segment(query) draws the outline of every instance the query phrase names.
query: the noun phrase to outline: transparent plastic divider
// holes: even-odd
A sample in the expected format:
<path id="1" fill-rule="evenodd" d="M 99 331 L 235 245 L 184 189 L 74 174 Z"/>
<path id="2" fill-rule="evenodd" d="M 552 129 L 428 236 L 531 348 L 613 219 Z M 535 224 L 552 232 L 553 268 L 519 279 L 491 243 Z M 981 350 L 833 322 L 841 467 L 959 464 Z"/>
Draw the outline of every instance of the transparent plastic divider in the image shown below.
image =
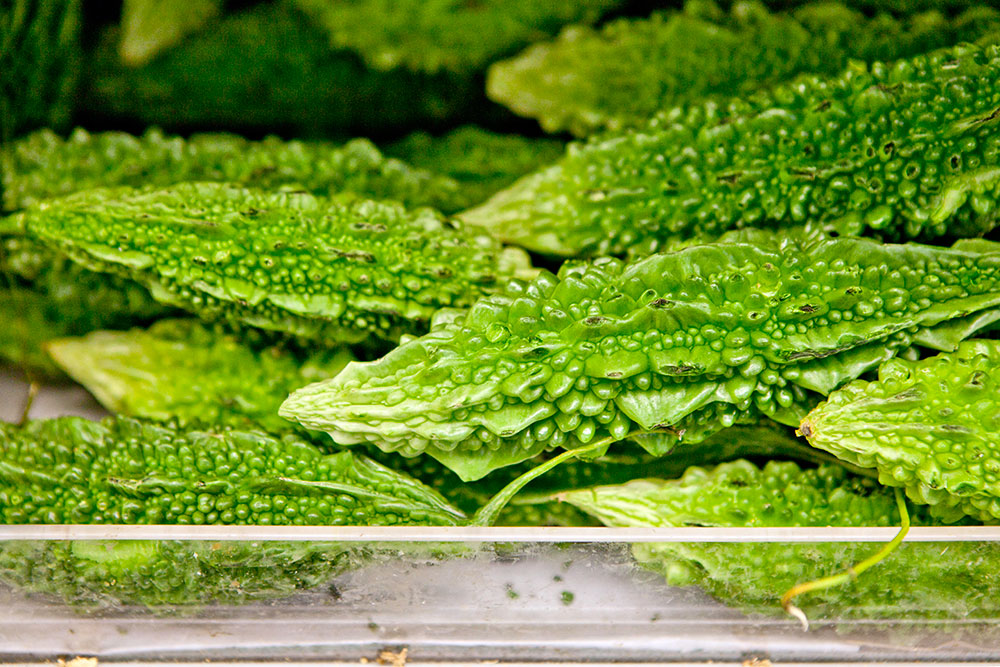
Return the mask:
<path id="1" fill-rule="evenodd" d="M 613 529 L 609 528 L 500 528 L 125 526 L 0 526 L 0 557 L 20 556 L 27 572 L 58 563 L 49 556 L 95 558 L 149 544 L 181 560 L 197 553 L 206 574 L 216 558 L 269 556 L 255 565 L 265 578 L 247 581 L 278 585 L 282 594 L 244 602 L 164 605 L 154 608 L 115 601 L 113 580 L 95 607 L 79 607 L 50 593 L 26 592 L 12 583 L 0 584 L 0 661 L 48 659 L 86 654 L 107 661 L 160 660 L 224 660 L 376 661 L 381 651 L 407 648 L 409 661 L 742 661 L 757 657 L 775 661 L 958 660 L 1000 660 L 1000 583 L 1000 534 L 1000 527 L 915 528 L 897 553 L 899 567 L 876 567 L 864 575 L 866 585 L 916 589 L 924 584 L 906 578 L 907 568 L 929 561 L 961 573 L 963 559 L 977 562 L 977 570 L 956 589 L 969 592 L 952 611 L 947 595 L 905 597 L 899 607 L 818 607 L 801 600 L 813 624 L 808 633 L 773 604 L 742 604 L 705 585 L 672 586 L 657 563 L 662 554 L 749 563 L 746 572 L 761 574 L 811 552 L 812 562 L 834 567 L 827 555 L 846 560 L 869 552 L 896 534 L 894 528 L 734 528 Z M 344 568 L 303 570 L 300 583 L 297 561 L 282 560 L 284 554 L 347 554 Z M 195 579 L 197 593 L 220 582 Z M 12 570 L 0 568 L 0 577 L 13 583 Z M 754 585 L 770 584 L 767 577 L 759 577 Z M 745 583 L 744 572 L 732 580 Z"/>
<path id="2" fill-rule="evenodd" d="M 848 542 L 888 542 L 899 532 L 893 527 L 852 528 L 838 527 L 739 528 L 705 527 L 621 528 L 587 527 L 462 527 L 350 526 L 244 526 L 148 525 L 0 525 L 0 542 L 11 540 L 139 540 L 284 541 L 522 543 L 616 543 L 673 542 L 704 543 L 708 542 L 813 543 Z M 954 526 L 950 527 L 912 527 L 906 537 L 905 542 L 1000 542 L 1000 526 Z"/>

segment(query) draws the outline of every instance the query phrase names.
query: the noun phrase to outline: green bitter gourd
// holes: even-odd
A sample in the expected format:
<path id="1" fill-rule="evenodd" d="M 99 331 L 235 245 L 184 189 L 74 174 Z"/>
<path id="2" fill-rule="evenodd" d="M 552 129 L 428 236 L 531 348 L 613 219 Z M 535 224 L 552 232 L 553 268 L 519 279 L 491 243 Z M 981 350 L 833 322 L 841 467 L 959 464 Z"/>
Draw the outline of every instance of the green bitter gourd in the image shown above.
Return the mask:
<path id="1" fill-rule="evenodd" d="M 1000 29 L 1000 12 L 988 7 L 975 8 L 952 20 L 935 11 L 899 21 L 883 14 L 870 19 L 853 10 L 832 2 L 806 4 L 789 14 L 770 13 L 757 2 L 738 2 L 724 15 L 712 2 L 688 1 L 683 11 L 657 13 L 642 19 L 620 19 L 597 30 L 579 25 L 565 30 L 556 41 L 535 44 L 515 58 L 492 65 L 486 82 L 489 96 L 524 116 L 537 118 L 547 132 L 568 130 L 581 137 L 599 131 L 638 127 L 657 112 L 679 104 L 748 94 L 803 72 L 838 74 L 851 58 L 867 61 L 897 59 L 975 39 Z"/>
<path id="2" fill-rule="evenodd" d="M 963 45 L 889 63 L 853 64 L 837 77 L 808 76 L 740 100 L 675 107 L 642 129 L 570 146 L 562 161 L 522 179 L 463 216 L 464 221 L 484 226 L 499 238 L 542 252 L 559 255 L 649 254 L 677 243 L 716 238 L 730 228 L 787 226 L 813 221 L 846 236 L 870 233 L 892 240 L 981 235 L 997 223 L 995 202 L 1000 186 L 1000 119 L 996 96 L 1000 86 L 1000 46 Z"/>
<path id="3" fill-rule="evenodd" d="M 157 301 L 197 313 L 200 317 L 271 330 L 329 344 L 362 341 L 372 336 L 388 340 L 425 329 L 432 314 L 441 307 L 470 305 L 481 294 L 497 288 L 506 278 L 528 269 L 525 254 L 503 248 L 486 236 L 469 231 L 429 209 L 407 210 L 399 204 L 346 197 L 328 199 L 297 191 L 266 192 L 217 183 L 187 183 L 164 189 L 140 190 L 129 188 L 91 190 L 44 202 L 6 219 L 6 228 L 43 243 L 91 271 L 111 273 L 148 288 Z"/>
<path id="4" fill-rule="evenodd" d="M 710 469 L 693 467 L 679 480 L 643 479 L 620 485 L 576 490 L 557 496 L 612 526 L 831 527 L 898 526 L 899 517 L 891 490 L 868 478 L 852 476 L 835 463 L 807 469 L 790 462 L 773 461 L 760 468 L 746 461 L 735 461 Z M 878 618 L 946 618 L 995 615 L 1000 549 L 995 543 L 961 542 L 948 544 L 907 542 L 867 573 L 842 586 L 803 595 L 795 601 L 812 617 L 834 620 L 845 617 Z M 780 600 L 785 591 L 803 581 L 838 572 L 877 551 L 877 544 L 850 542 L 808 543 L 690 543 L 633 544 L 631 551 L 639 564 L 664 575 L 668 583 L 679 586 L 698 585 L 720 600 L 754 612 L 781 613 Z M 914 525 L 933 525 L 925 510 L 910 507 Z"/>
<path id="5" fill-rule="evenodd" d="M 993 523 L 1000 518 L 1000 414 L 996 408 L 997 393 L 1000 388 L 1000 340 L 972 340 L 962 343 L 956 351 L 917 361 L 893 359 L 880 366 L 877 381 L 858 380 L 835 392 L 807 416 L 800 428 L 810 443 L 856 465 L 877 470 L 882 484 L 904 488 L 912 501 L 931 505 L 931 513 L 950 521 L 965 514 Z"/>
<path id="6" fill-rule="evenodd" d="M 379 361 L 349 364 L 336 378 L 298 390 L 282 407 L 281 414 L 314 429 L 328 431 L 338 444 L 371 443 L 410 456 L 426 451 L 469 481 L 544 451 L 654 432 L 657 437 L 639 441 L 653 453 L 664 454 L 679 442 L 695 443 L 719 429 L 765 416 L 795 426 L 816 399 L 915 344 L 951 350 L 966 336 L 1000 318 L 1000 245 L 982 241 L 975 250 L 948 249 L 912 244 L 892 246 L 865 239 L 799 240 L 757 232 L 734 234 L 726 241 L 647 258 L 627 265 L 615 259 L 564 265 L 557 277 L 545 271 L 531 283 L 511 281 L 502 294 L 482 298 L 467 312 L 442 314 L 429 334 L 404 343 Z"/>

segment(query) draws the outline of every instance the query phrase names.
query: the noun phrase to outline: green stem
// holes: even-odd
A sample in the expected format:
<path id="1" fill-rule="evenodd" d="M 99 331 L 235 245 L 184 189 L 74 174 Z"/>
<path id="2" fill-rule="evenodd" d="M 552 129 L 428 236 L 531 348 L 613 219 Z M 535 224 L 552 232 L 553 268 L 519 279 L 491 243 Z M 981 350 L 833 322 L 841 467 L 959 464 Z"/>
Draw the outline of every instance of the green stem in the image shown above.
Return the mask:
<path id="1" fill-rule="evenodd" d="M 904 539 L 910 528 L 910 519 L 904 497 L 901 488 L 895 487 L 894 491 L 901 522 L 900 529 L 895 537 L 872 556 L 840 573 L 794 586 L 783 595 L 781 603 L 786 612 L 798 619 L 802 623 L 804 631 L 809 629 L 808 619 L 801 609 L 791 603 L 792 598 L 808 592 L 827 589 L 856 579 L 858 576 L 890 555 Z"/>
<path id="2" fill-rule="evenodd" d="M 616 442 L 614 438 L 606 438 L 579 448 L 568 450 L 542 463 L 516 478 L 497 493 L 488 503 L 478 510 L 469 523 L 470 526 L 489 526 L 493 524 L 501 511 L 522 488 L 530 482 L 566 461 L 573 459 L 581 455 L 600 450 Z"/>

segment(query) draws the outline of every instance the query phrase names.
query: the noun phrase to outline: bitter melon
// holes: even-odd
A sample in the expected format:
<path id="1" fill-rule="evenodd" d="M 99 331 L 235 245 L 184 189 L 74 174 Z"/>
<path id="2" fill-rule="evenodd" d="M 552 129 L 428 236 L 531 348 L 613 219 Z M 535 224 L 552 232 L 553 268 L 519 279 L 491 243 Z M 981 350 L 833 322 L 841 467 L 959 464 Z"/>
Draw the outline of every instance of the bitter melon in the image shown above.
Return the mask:
<path id="1" fill-rule="evenodd" d="M 408 69 L 413 71 L 435 73 L 442 71 L 465 73 L 480 71 L 493 61 L 515 52 L 532 41 L 550 36 L 566 23 L 592 23 L 603 14 L 623 3 L 619 0 L 480 0 L 471 3 L 463 0 L 333 0 L 293 0 L 294 4 L 301 8 L 329 33 L 330 42 L 335 48 L 356 50 L 369 66 L 377 70 Z"/>
<path id="2" fill-rule="evenodd" d="M 115 274 L 148 288 L 155 300 L 192 311 L 205 318 L 258 327 L 329 344 L 361 341 L 373 336 L 388 340 L 423 330 L 435 310 L 447 306 L 465 306 L 515 273 L 527 270 L 524 253 L 502 250 L 497 243 L 427 209 L 409 211 L 395 203 L 350 198 L 322 198 L 298 191 L 267 192 L 214 183 L 187 183 L 164 189 L 140 190 L 129 188 L 91 190 L 44 202 L 7 219 L 7 228 L 43 243 L 90 270 Z"/>
<path id="3" fill-rule="evenodd" d="M 465 126 L 440 137 L 434 137 L 424 132 L 416 133 L 386 148 L 386 154 L 400 158 L 415 167 L 452 178 L 459 184 L 459 193 L 464 209 L 483 202 L 486 198 L 509 185 L 519 177 L 557 160 L 562 154 L 564 143 L 554 139 L 527 138 L 519 135 L 493 133 L 474 126 Z"/>
<path id="4" fill-rule="evenodd" d="M 336 378 L 299 390 L 282 406 L 281 414 L 314 429 L 327 431 L 340 444 L 367 442 L 411 456 L 425 451 L 469 480 L 550 449 L 625 438 L 654 430 L 661 435 L 646 447 L 661 455 L 678 442 L 694 443 L 721 428 L 767 416 L 794 425 L 816 401 L 814 392 L 827 393 L 915 343 L 952 349 L 963 338 L 1000 317 L 1000 246 L 983 241 L 973 251 L 915 245 L 883 245 L 867 239 L 799 240 L 758 232 L 732 235 L 730 240 L 652 257 L 627 265 L 615 259 L 564 265 L 557 277 L 545 271 L 531 283 L 512 281 L 501 294 L 481 298 L 467 313 L 442 314 L 429 334 L 404 343 L 379 361 L 349 364 Z"/>
<path id="5" fill-rule="evenodd" d="M 617 130 L 639 126 L 656 112 L 682 103 L 747 94 L 804 72 L 838 74 L 851 58 L 867 61 L 896 59 L 975 39 L 1000 29 L 1000 12 L 988 7 L 974 9 L 952 20 L 935 11 L 899 21 L 883 14 L 871 19 L 838 3 L 809 3 L 790 14 L 770 13 L 757 2 L 738 2 L 724 15 L 713 3 L 690 0 L 681 12 L 662 12 L 643 19 L 620 19 L 597 30 L 581 25 L 565 30 L 556 41 L 535 44 L 515 58 L 492 65 L 487 81 L 488 96 L 524 116 L 537 118 L 545 130 L 552 132 L 568 130 L 581 137 L 603 129 Z"/>
<path id="6" fill-rule="evenodd" d="M 778 227 L 814 221 L 842 234 L 872 233 L 889 240 L 976 236 L 994 227 L 997 216 L 994 202 L 1000 191 L 1000 118 L 996 97 L 1000 88 L 1000 46 L 967 44 L 885 64 L 851 65 L 838 77 L 809 76 L 749 97 L 722 104 L 709 103 L 672 109 L 640 130 L 572 146 L 557 164 L 525 177 L 463 216 L 465 221 L 486 227 L 497 237 L 545 253 L 560 255 L 649 254 L 677 242 L 714 238 L 734 227 Z"/>
<path id="7" fill-rule="evenodd" d="M 41 523 L 327 525 L 457 525 L 465 516 L 425 485 L 349 451 L 327 456 L 297 436 L 273 437 L 262 432 L 181 429 L 119 418 L 93 422 L 75 417 L 31 422 L 22 427 L 0 423 L 0 522 L 18 524 Z M 215 544 L 155 541 L 104 544 L 74 541 L 69 543 L 17 542 L 0 545 L 0 577 L 33 590 L 58 594 L 74 602 L 109 597 L 120 602 L 153 605 L 237 601 L 286 594 L 331 577 L 348 564 L 350 551 L 364 551 L 364 546 L 325 543 Z"/>
<path id="8" fill-rule="evenodd" d="M 972 340 L 964 342 L 956 351 L 917 361 L 891 360 L 880 366 L 877 382 L 856 381 L 835 392 L 802 422 L 801 431 L 810 443 L 858 466 L 877 469 L 882 484 L 904 488 L 912 501 L 931 505 L 931 512 L 949 521 L 966 514 L 987 522 L 1000 519 L 1000 422 L 1000 415 L 994 405 L 1000 383 L 1000 340 Z"/>
<path id="9" fill-rule="evenodd" d="M 240 338 L 195 320 L 161 320 L 147 330 L 115 331 L 98 331 L 82 338 L 63 338 L 48 342 L 46 349 L 54 360 L 68 375 L 87 388 L 106 408 L 114 413 L 160 421 L 176 420 L 182 425 L 201 424 L 239 428 L 259 428 L 271 433 L 290 431 L 294 425 L 277 416 L 277 409 L 289 393 L 302 384 L 334 377 L 352 357 L 346 349 L 332 350 L 321 348 L 309 353 L 253 339 L 252 332 L 243 332 Z"/>
<path id="10" fill-rule="evenodd" d="M 65 140 L 47 129 L 31 134 L 0 148 L 0 178 L 4 186 L 3 207 L 10 211 L 36 204 L 42 200 L 93 188 L 119 186 L 166 186 L 188 181 L 216 181 L 269 189 L 295 185 L 320 196 L 349 192 L 377 199 L 394 199 L 408 206 L 431 206 L 450 213 L 459 210 L 465 203 L 454 180 L 384 157 L 371 142 L 358 138 L 341 145 L 328 142 L 283 141 L 273 136 L 257 142 L 226 134 L 196 134 L 186 138 L 167 135 L 154 128 L 137 137 L 123 132 L 90 133 L 78 127 Z"/>
<path id="11" fill-rule="evenodd" d="M 772 461 L 761 469 L 745 461 L 734 461 L 712 469 L 692 468 L 679 480 L 644 479 L 617 486 L 582 489 L 558 495 L 560 499 L 586 511 L 610 526 L 827 527 L 894 526 L 899 521 L 892 491 L 870 479 L 851 476 L 835 464 L 806 470 L 793 463 Z M 947 618 L 995 615 L 999 580 L 1000 547 L 994 543 L 969 542 L 935 543 L 906 543 L 867 573 L 842 586 L 809 593 L 795 600 L 810 616 L 830 621 L 845 617 L 879 618 Z M 639 564 L 663 574 L 672 586 L 698 585 L 718 599 L 754 612 L 781 613 L 780 598 L 788 589 L 804 581 L 843 570 L 877 551 L 877 545 L 853 542 L 810 543 L 691 543 L 634 544 L 631 551 Z M 910 507 L 916 525 L 930 525 L 934 521 L 917 507 Z"/>

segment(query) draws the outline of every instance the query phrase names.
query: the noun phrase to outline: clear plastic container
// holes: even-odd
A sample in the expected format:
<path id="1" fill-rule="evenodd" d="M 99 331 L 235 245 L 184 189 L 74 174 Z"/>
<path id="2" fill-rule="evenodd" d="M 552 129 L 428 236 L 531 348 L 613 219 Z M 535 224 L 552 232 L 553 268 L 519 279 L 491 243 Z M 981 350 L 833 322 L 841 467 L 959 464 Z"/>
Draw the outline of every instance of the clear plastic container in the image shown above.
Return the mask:
<path id="1" fill-rule="evenodd" d="M 95 656 L 102 660 L 375 660 L 381 652 L 407 650 L 408 661 L 498 660 L 537 661 L 726 661 L 758 658 L 776 661 L 1000 660 L 1000 566 L 1000 527 L 915 528 L 891 559 L 925 568 L 943 595 L 928 595 L 925 581 L 907 581 L 898 566 L 878 565 L 864 575 L 868 585 L 893 587 L 895 603 L 810 608 L 807 595 L 798 600 L 810 616 L 809 632 L 774 604 L 723 604 L 695 586 L 671 587 L 662 575 L 639 566 L 632 552 L 654 545 L 682 546 L 686 553 L 771 556 L 838 553 L 846 545 L 866 554 L 893 537 L 894 529 L 813 529 L 403 528 L 108 526 L 0 526 L 0 637 L 0 657 L 9 660 L 50 659 L 61 656 Z M 81 562 L 92 564 L 114 554 L 132 555 L 132 572 L 149 553 L 192 577 L 183 590 L 191 596 L 214 595 L 231 585 L 231 600 L 219 603 L 122 604 L 119 599 L 135 594 L 135 581 L 114 578 L 82 587 Z M 52 593 L 29 592 L 9 581 L 27 575 L 35 588 L 65 572 L 69 561 L 78 576 L 60 579 L 61 590 L 74 589 L 79 598 L 73 604 Z"/>

